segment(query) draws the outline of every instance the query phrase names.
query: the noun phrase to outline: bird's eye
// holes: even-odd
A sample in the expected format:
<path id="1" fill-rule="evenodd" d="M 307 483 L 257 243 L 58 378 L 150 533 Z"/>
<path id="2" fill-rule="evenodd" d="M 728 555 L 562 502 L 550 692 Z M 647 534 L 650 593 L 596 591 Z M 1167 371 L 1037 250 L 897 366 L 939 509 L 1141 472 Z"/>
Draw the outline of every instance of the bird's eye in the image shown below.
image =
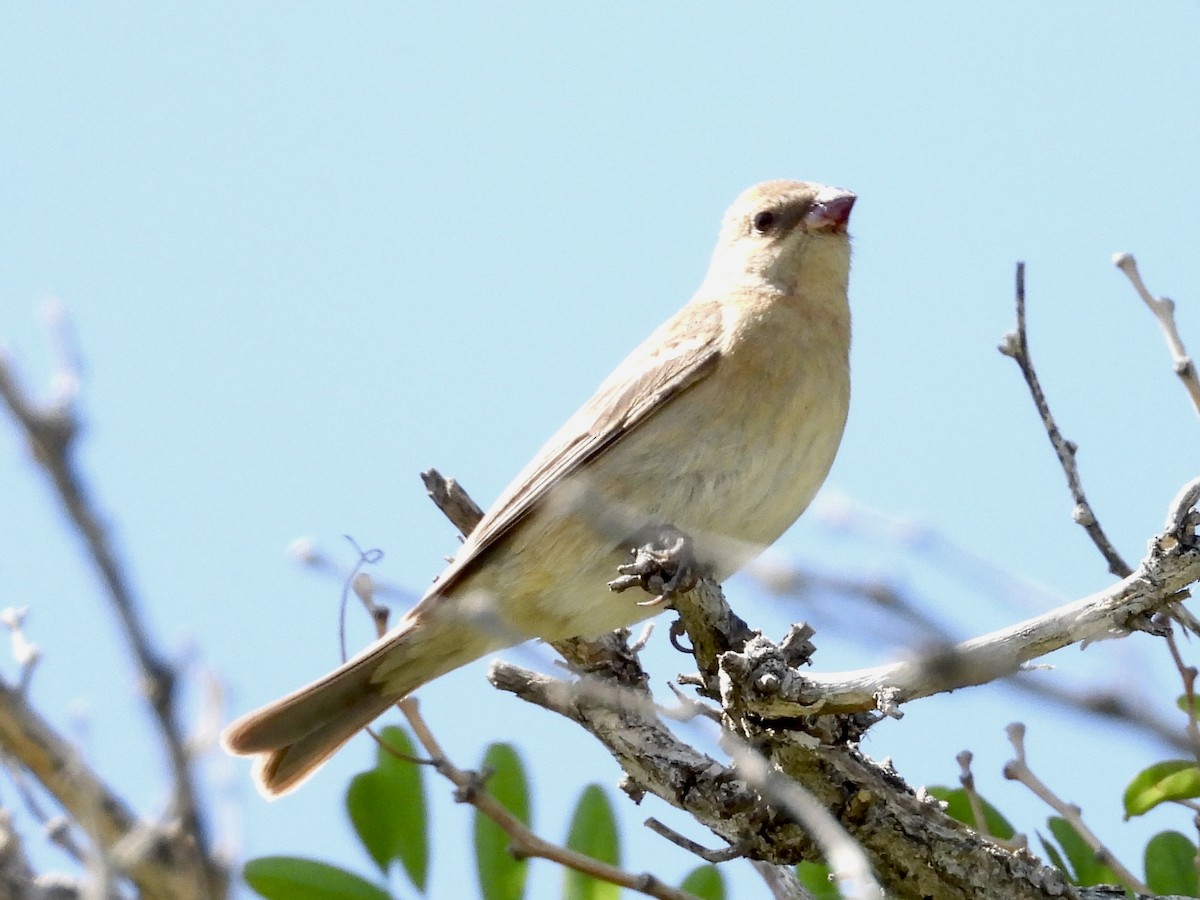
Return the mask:
<path id="1" fill-rule="evenodd" d="M 776 217 L 774 213 L 770 211 L 761 211 L 754 216 L 752 223 L 754 231 L 759 234 L 767 234 L 773 229 L 776 223 Z"/>

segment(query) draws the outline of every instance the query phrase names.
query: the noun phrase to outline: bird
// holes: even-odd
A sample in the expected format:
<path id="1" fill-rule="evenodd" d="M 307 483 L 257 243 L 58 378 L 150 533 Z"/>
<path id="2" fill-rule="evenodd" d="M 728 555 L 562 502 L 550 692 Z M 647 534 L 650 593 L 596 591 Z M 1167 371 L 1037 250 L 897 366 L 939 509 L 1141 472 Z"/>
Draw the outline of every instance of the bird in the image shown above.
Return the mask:
<path id="1" fill-rule="evenodd" d="M 847 418 L 850 398 L 849 220 L 856 194 L 813 182 L 773 180 L 741 192 L 724 215 L 707 273 L 693 297 L 625 359 L 504 490 L 415 606 L 387 633 L 322 678 L 231 723 L 221 737 L 228 753 L 255 757 L 254 780 L 261 794 L 272 799 L 297 788 L 361 729 L 424 684 L 487 654 L 525 641 L 591 637 L 639 622 L 658 610 L 611 591 L 607 585 L 647 527 L 670 526 L 691 538 L 693 558 L 721 582 L 776 540 L 807 508 L 832 466 Z"/>

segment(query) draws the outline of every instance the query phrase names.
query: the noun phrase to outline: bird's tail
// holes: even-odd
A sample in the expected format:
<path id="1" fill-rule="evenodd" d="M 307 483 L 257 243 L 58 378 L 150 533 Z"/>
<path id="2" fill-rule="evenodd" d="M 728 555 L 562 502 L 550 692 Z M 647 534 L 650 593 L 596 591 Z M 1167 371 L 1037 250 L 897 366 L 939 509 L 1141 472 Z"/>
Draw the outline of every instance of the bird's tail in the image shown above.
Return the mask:
<path id="1" fill-rule="evenodd" d="M 326 676 L 305 687 L 233 722 L 222 734 L 222 743 L 230 753 L 256 757 L 254 777 L 261 794 L 272 799 L 298 787 L 347 741 L 396 702 L 425 683 L 476 657 L 443 652 L 443 642 L 431 639 L 426 623 L 410 619 Z"/>

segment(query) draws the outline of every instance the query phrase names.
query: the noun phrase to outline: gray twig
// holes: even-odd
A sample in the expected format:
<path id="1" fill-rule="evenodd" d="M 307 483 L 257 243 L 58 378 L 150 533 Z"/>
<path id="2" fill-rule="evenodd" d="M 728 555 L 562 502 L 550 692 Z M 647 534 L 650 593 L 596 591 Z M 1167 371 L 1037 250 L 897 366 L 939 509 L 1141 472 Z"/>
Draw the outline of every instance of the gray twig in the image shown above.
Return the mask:
<path id="1" fill-rule="evenodd" d="M 1162 331 L 1172 357 L 1175 372 L 1186 388 L 1196 411 L 1200 414 L 1200 380 L 1194 360 L 1188 355 L 1177 327 L 1174 314 L 1175 302 L 1167 297 L 1154 297 L 1145 286 L 1133 255 L 1128 253 L 1120 253 L 1113 256 L 1114 265 L 1123 271 L 1140 297 L 1155 317 Z"/>
<path id="2" fill-rule="evenodd" d="M 1025 264 L 1018 261 L 1016 269 L 1016 330 L 1005 335 L 998 349 L 1003 354 L 1012 358 L 1018 365 L 1029 389 L 1045 430 L 1063 469 L 1074 503 L 1073 520 L 1085 530 L 1105 559 L 1112 574 L 1123 579 L 1133 571 L 1108 539 L 1085 495 L 1076 462 L 1077 445 L 1063 437 L 1052 414 L 1033 365 L 1028 346 L 1025 313 Z"/>

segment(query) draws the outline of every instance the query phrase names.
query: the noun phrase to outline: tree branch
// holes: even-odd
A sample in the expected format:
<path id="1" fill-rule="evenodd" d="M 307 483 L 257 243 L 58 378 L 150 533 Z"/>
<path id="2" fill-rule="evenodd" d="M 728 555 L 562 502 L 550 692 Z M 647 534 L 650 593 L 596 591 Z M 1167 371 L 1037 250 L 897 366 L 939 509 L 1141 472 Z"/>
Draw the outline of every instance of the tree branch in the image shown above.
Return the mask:
<path id="1" fill-rule="evenodd" d="M 1047 434 L 1063 469 L 1075 506 L 1073 513 L 1073 520 L 1084 528 L 1108 564 L 1110 574 L 1125 578 L 1132 571 L 1105 534 L 1084 493 L 1075 458 L 1078 446 L 1063 437 L 1053 417 L 1035 371 L 1029 351 L 1026 329 L 1024 263 L 1018 261 L 1016 271 L 1016 330 L 1005 335 L 998 349 L 1017 363 L 1026 382 Z"/>
<path id="2" fill-rule="evenodd" d="M 1042 865 L 1030 854 L 1010 854 L 944 815 L 936 801 L 914 795 L 894 773 L 863 757 L 852 745 L 822 746 L 809 735 L 783 730 L 756 732 L 753 742 L 772 765 L 801 783 L 865 851 L 881 883 L 899 900 L 932 896 L 949 900 L 1019 900 L 1071 896 L 1061 873 Z M 785 865 L 821 857 L 821 851 L 807 831 L 786 808 L 769 803 L 740 770 L 723 765 L 677 738 L 658 718 L 650 704 L 614 701 L 612 691 L 597 691 L 563 682 L 498 660 L 490 668 L 488 678 L 497 687 L 575 721 L 600 741 L 625 771 L 633 793 L 650 792 L 687 813 L 751 858 Z"/>
<path id="3" fill-rule="evenodd" d="M 695 589 L 671 598 L 695 649 L 701 674 L 693 679 L 707 695 L 721 698 L 727 736 L 754 748 L 757 759 L 804 787 L 866 854 L 875 873 L 893 898 L 1000 899 L 1101 896 L 1098 892 L 1077 890 L 1026 850 L 1002 848 L 945 815 L 936 801 L 912 792 L 891 769 L 873 762 L 859 752 L 855 742 L 873 720 L 872 715 L 798 715 L 800 710 L 756 707 L 747 696 L 752 674 L 738 670 L 737 661 L 765 650 L 781 663 L 779 672 L 753 674 L 754 688 L 777 691 L 805 655 L 807 631 L 797 630 L 780 648 L 752 633 L 729 610 L 718 585 L 703 579 Z M 570 683 L 496 660 L 487 675 L 494 686 L 573 720 L 602 742 L 626 773 L 624 788 L 636 801 L 648 791 L 681 809 L 751 858 L 786 865 L 824 855 L 802 818 L 773 796 L 768 784 L 742 762 L 726 766 L 677 738 L 664 724 L 649 695 L 591 675 Z M 1165 528 L 1137 573 L 1108 591 L 1055 612 L 1029 634 L 1029 623 L 1007 630 L 1005 671 L 1017 668 L 1021 651 L 1037 655 L 1074 641 L 1094 640 L 1145 625 L 1139 613 L 1179 598 L 1177 593 L 1200 577 L 1196 505 L 1200 487 L 1199 478 L 1179 493 Z M 868 691 L 859 709 L 878 709 L 881 700 Z M 645 676 L 633 659 L 631 684 L 645 685 Z M 976 651 L 969 640 L 954 652 L 971 658 Z M 913 690 L 930 681 L 927 665 L 922 678 Z"/>
<path id="4" fill-rule="evenodd" d="M 194 848 L 163 827 L 139 820 L 125 804 L 89 767 L 80 755 L 25 700 L 23 694 L 0 681 L 0 746 L 17 758 L 61 805 L 78 827 L 90 836 L 102 857 L 132 879 L 146 900 L 204 900 L 213 896 L 196 877 Z"/>
<path id="5" fill-rule="evenodd" d="M 733 688 L 742 690 L 736 699 L 748 711 L 765 719 L 874 710 L 896 716 L 899 703 L 988 682 L 1018 672 L 1023 664 L 1065 646 L 1118 636 L 1145 627 L 1145 616 L 1180 599 L 1179 593 L 1200 580 L 1200 546 L 1196 545 L 1194 513 L 1200 478 L 1186 485 L 1173 502 L 1165 530 L 1151 543 L 1151 550 L 1134 574 L 1095 594 L 1014 625 L 911 660 L 849 672 L 833 673 L 802 673 L 786 662 L 773 644 L 760 638 L 750 643 L 744 653 L 723 655 L 721 665 Z"/>
<path id="6" fill-rule="evenodd" d="M 522 858 L 530 857 L 547 859 L 594 878 L 662 900 L 698 900 L 692 894 L 669 886 L 650 873 L 634 874 L 571 849 L 540 838 L 486 790 L 475 773 L 456 768 L 450 761 L 420 715 L 415 698 L 407 698 L 398 704 L 418 741 L 429 755 L 436 770 L 457 787 L 462 801 L 470 804 L 499 826 L 508 837 L 511 852 Z"/>
<path id="7" fill-rule="evenodd" d="M 846 739 L 846 728 L 856 736 L 866 721 L 855 717 L 823 717 L 831 744 L 822 744 L 808 734 L 746 727 L 753 715 L 726 708 L 727 723 L 740 725 L 739 732 L 771 762 L 808 789 L 817 805 L 832 811 L 837 822 L 865 849 L 873 867 L 895 897 L 1000 898 L 1007 900 L 1071 896 L 1071 890 L 1057 870 L 1047 868 L 1029 854 L 1012 854 L 988 842 L 945 815 L 935 801 L 917 797 L 891 772 L 864 758 Z M 598 738 L 627 773 L 623 788 L 636 800 L 647 790 L 686 812 L 753 859 L 784 865 L 822 857 L 822 850 L 792 813 L 769 802 L 739 769 L 726 766 L 678 739 L 663 723 L 649 695 L 591 675 L 571 684 L 497 660 L 490 667 L 488 678 L 497 687 L 572 719 Z M 748 640 L 744 624 L 729 610 L 718 585 L 703 579 L 696 588 L 674 599 L 694 645 L 702 648 L 697 661 L 710 678 L 702 679 L 709 694 L 721 696 L 726 674 L 712 664 Z M 619 664 L 630 684 L 644 686 L 646 678 L 635 659 Z M 613 648 L 596 650 L 594 642 L 580 642 L 594 657 L 609 660 Z M 724 623 L 733 633 L 705 636 L 715 623 Z M 788 659 L 797 657 L 804 640 L 792 640 Z M 567 652 L 579 649 L 569 642 Z"/>
<path id="8" fill-rule="evenodd" d="M 1014 759 L 1005 764 L 1003 772 L 1005 777 L 1023 784 L 1066 820 L 1102 863 L 1110 868 L 1124 887 L 1140 892 L 1148 892 L 1149 888 L 1120 862 L 1085 823 L 1079 806 L 1062 801 L 1032 770 L 1028 764 L 1024 744 L 1025 726 L 1019 722 L 1009 725 L 1007 731 L 1016 755 Z"/>
<path id="9" fill-rule="evenodd" d="M 1124 272 L 1135 290 L 1155 317 L 1162 331 L 1174 364 L 1174 370 L 1188 392 L 1196 411 L 1200 414 L 1200 380 L 1195 363 L 1187 353 L 1178 331 L 1174 315 L 1175 303 L 1167 297 L 1156 298 L 1148 291 L 1140 275 L 1134 255 L 1127 253 L 1120 253 L 1113 256 L 1113 263 Z"/>
<path id="10" fill-rule="evenodd" d="M 56 375 L 57 396 L 43 407 L 35 403 L 21 386 L 9 358 L 0 350 L 0 397 L 23 432 L 34 457 L 49 478 L 65 513 L 78 533 L 100 577 L 133 656 L 168 759 L 172 782 L 173 813 L 181 822 L 180 848 L 189 848 L 194 884 L 205 887 L 207 897 L 223 897 L 227 888 L 227 873 L 211 854 L 210 845 L 195 791 L 191 761 L 175 708 L 176 672 L 155 649 L 132 589 L 118 561 L 101 516 L 94 505 L 85 482 L 76 465 L 74 454 L 79 425 L 75 404 L 80 378 L 62 310 L 56 307 L 51 310 L 52 329 L 59 346 L 60 370 Z"/>

